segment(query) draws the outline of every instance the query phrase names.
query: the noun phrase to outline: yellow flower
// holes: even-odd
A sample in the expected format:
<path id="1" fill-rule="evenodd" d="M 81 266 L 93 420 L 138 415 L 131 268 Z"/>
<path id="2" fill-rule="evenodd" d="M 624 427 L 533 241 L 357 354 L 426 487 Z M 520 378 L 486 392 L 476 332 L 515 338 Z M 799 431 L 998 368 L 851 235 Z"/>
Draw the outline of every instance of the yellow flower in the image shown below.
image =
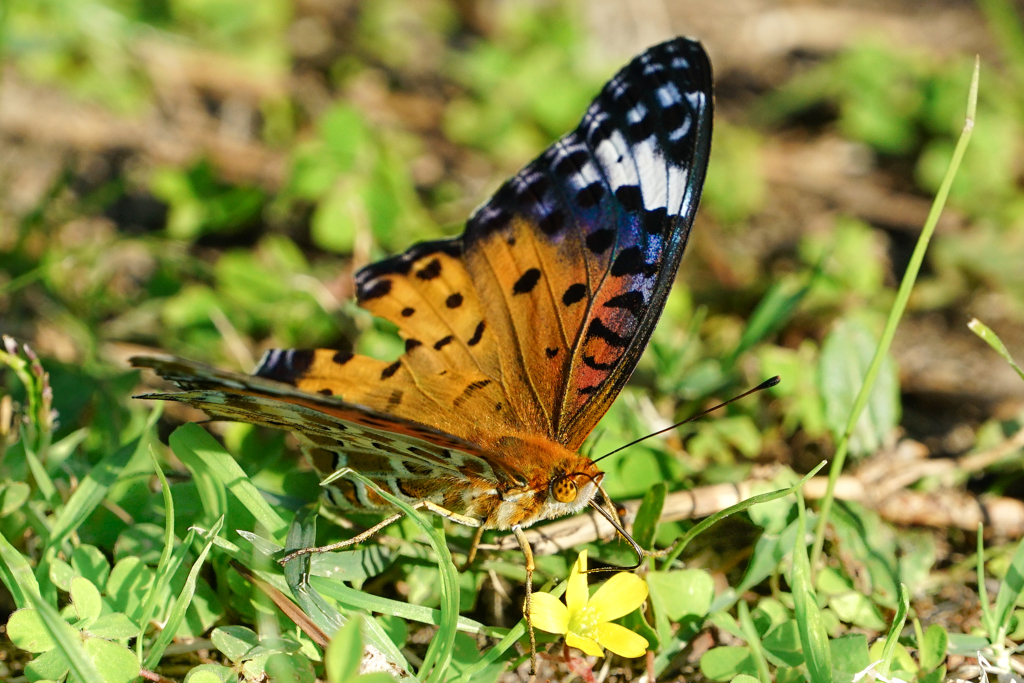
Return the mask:
<path id="1" fill-rule="evenodd" d="M 623 572 L 614 575 L 590 597 L 586 578 L 587 556 L 584 550 L 572 567 L 566 592 L 566 605 L 549 593 L 532 593 L 531 618 L 534 627 L 550 633 L 563 634 L 567 645 L 577 648 L 589 655 L 603 656 L 603 647 L 623 657 L 639 657 L 644 655 L 648 645 L 646 639 L 620 625 L 610 622 L 639 608 L 649 595 L 646 583 L 635 574 Z"/>

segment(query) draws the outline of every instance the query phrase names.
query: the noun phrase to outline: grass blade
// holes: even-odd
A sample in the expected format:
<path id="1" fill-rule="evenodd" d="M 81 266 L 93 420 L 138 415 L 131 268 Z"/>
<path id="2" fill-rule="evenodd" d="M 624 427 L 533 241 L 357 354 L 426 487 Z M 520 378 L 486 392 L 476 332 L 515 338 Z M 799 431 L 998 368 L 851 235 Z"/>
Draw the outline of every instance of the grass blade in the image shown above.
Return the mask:
<path id="1" fill-rule="evenodd" d="M 28 560 L 0 534 L 0 578 L 11 594 L 18 609 L 31 607 L 33 603 L 29 601 L 29 594 L 40 595 L 39 586 Z"/>
<path id="2" fill-rule="evenodd" d="M 284 520 L 263 497 L 237 462 L 214 438 L 201 427 L 193 423 L 183 425 L 170 435 L 169 442 L 176 455 L 188 464 L 195 465 L 197 460 L 202 463 L 202 469 L 233 494 L 242 505 L 268 532 L 275 539 L 283 538 L 289 527 Z M 222 501 L 220 492 L 206 492 L 206 496 L 216 496 L 218 508 L 223 503 L 222 514 L 227 514 L 228 501 Z M 198 485 L 203 477 L 196 477 Z"/>
<path id="3" fill-rule="evenodd" d="M 160 634 L 153 643 L 149 654 L 145 660 L 144 668 L 153 669 L 160 660 L 184 618 L 188 607 L 194 595 L 198 575 L 213 544 L 213 538 L 219 534 L 223 524 L 223 517 L 207 533 L 205 545 L 194 563 Z M 84 680 L 99 680 L 88 678 Z"/>
<path id="4" fill-rule="evenodd" d="M 1014 360 L 999 337 L 988 327 L 976 318 L 972 318 L 968 325 L 969 329 L 982 339 L 1006 360 L 1022 379 L 1024 379 L 1024 370 L 1021 369 Z"/>
<path id="5" fill-rule="evenodd" d="M 825 460 L 792 486 L 788 488 L 757 495 L 740 502 L 705 519 L 683 535 L 671 552 L 667 555 L 661 570 L 667 570 L 691 540 L 704 531 L 723 519 L 757 504 L 781 498 L 796 492 L 825 465 Z"/>
<path id="6" fill-rule="evenodd" d="M 793 552 L 791 585 L 794 602 L 794 613 L 797 623 L 806 664 L 810 677 L 811 683 L 831 683 L 832 678 L 831 652 L 826 631 L 811 582 L 810 566 L 805 544 L 806 512 L 802 494 L 797 491 L 798 500 L 799 522 L 797 541 Z"/>
<path id="7" fill-rule="evenodd" d="M 418 677 L 432 683 L 441 681 L 452 657 L 457 629 L 460 597 L 457 572 L 444 538 L 443 532 L 435 528 L 414 508 L 377 486 L 371 481 L 357 472 L 349 470 L 348 475 L 358 479 L 408 515 L 424 532 L 437 557 L 441 583 L 441 621 L 437 635 L 428 647 Z"/>
<path id="8" fill-rule="evenodd" d="M 878 673 L 882 678 L 887 676 L 895 653 L 895 649 L 909 610 L 909 596 L 905 585 L 901 583 L 899 600 L 896 613 L 887 635 L 883 652 L 882 660 L 877 669 Z"/>
<path id="9" fill-rule="evenodd" d="M 825 528 L 828 523 L 834 498 L 834 490 L 845 461 L 851 436 L 867 403 L 884 359 L 887 355 L 898 324 L 903 314 L 922 264 L 925 253 L 947 199 L 950 189 L 971 137 L 976 116 L 980 62 L 976 60 L 969 91 L 966 119 L 951 160 L 904 274 L 880 341 L 859 393 L 850 414 L 845 432 L 838 444 L 830 469 L 826 493 L 821 502 L 810 561 L 811 567 L 819 566 L 824 543 Z"/>

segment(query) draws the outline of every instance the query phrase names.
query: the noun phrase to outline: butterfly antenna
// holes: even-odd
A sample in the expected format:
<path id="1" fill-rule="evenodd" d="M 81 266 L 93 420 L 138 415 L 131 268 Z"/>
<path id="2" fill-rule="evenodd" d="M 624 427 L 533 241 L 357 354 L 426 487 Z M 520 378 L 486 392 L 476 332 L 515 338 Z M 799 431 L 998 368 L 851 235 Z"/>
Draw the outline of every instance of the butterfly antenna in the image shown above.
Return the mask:
<path id="1" fill-rule="evenodd" d="M 632 548 L 637 555 L 637 560 L 634 565 L 627 567 L 601 567 L 592 569 L 588 569 L 585 573 L 590 573 L 624 571 L 633 571 L 640 567 L 646 552 L 639 544 L 621 525 L 615 515 L 607 510 L 594 500 L 590 500 L 590 505 L 608 521 L 613 526 L 616 531 Z"/>
<path id="2" fill-rule="evenodd" d="M 770 388 L 780 383 L 780 376 L 774 376 L 755 387 L 743 393 L 713 407 L 709 408 L 670 426 L 637 439 L 601 456 L 592 462 L 597 462 L 614 454 L 652 437 L 665 433 L 728 405 L 734 402 L 759 391 Z"/>

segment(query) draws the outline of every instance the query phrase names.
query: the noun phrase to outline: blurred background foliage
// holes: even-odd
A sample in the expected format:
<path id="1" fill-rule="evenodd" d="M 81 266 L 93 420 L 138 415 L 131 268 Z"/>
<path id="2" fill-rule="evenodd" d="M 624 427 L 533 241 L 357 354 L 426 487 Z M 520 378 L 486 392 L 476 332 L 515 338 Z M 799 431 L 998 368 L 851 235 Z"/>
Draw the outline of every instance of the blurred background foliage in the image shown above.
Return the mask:
<path id="1" fill-rule="evenodd" d="M 592 95 L 633 53 L 680 32 L 703 40 L 716 67 L 717 107 L 713 152 L 700 216 L 665 314 L 630 385 L 587 444 L 599 454 L 778 373 L 784 380 L 771 391 L 608 459 L 607 489 L 615 497 L 637 497 L 662 480 L 672 490 L 747 477 L 782 464 L 804 472 L 832 451 L 963 122 L 965 93 L 976 52 L 983 63 L 977 128 L 892 353 L 851 444 L 855 457 L 885 459 L 910 442 L 932 458 L 950 458 L 990 447 L 1019 429 L 1024 386 L 964 325 L 975 314 L 1000 333 L 1013 353 L 1024 343 L 1024 190 L 1024 39 L 1019 16 L 1007 1 L 741 3 L 449 0 L 6 0 L 0 9 L 0 332 L 31 344 L 49 373 L 61 451 L 46 464 L 65 493 L 88 468 L 141 433 L 150 406 L 127 398 L 147 379 L 127 370 L 127 356 L 158 349 L 246 372 L 269 347 L 333 347 L 394 359 L 403 346 L 392 328 L 353 306 L 351 277 L 356 268 L 422 240 L 457 235 L 473 207 L 580 118 Z M 310 472 L 299 470 L 282 437 L 245 426 L 213 427 L 267 492 L 291 502 L 316 497 Z M 159 497 L 144 486 L 140 477 L 109 495 L 117 510 L 99 508 L 82 538 L 111 554 L 133 521 L 161 524 Z M 1024 492 L 1017 457 L 957 482 L 965 496 L 991 490 L 1015 500 Z M 415 566 L 386 589 L 436 603 L 435 576 Z M 945 563 L 970 544 L 955 530 L 920 539 Z M 741 555 L 759 530 L 779 521 L 766 518 L 729 526 Z M 195 510 L 194 483 L 171 477 L 182 520 Z M 0 523 L 5 535 L 24 531 L 28 513 L 13 505 Z M 161 433 L 200 414 L 170 405 L 160 424 Z M 6 487 L 30 477 L 11 455 L 1 462 Z M 4 392 L 23 402 L 25 390 L 9 371 Z M 212 608 L 194 624 L 197 635 L 224 612 Z M 598 544 L 590 552 L 611 561 L 617 551 Z M 163 451 L 167 469 L 181 473 L 181 464 Z"/>

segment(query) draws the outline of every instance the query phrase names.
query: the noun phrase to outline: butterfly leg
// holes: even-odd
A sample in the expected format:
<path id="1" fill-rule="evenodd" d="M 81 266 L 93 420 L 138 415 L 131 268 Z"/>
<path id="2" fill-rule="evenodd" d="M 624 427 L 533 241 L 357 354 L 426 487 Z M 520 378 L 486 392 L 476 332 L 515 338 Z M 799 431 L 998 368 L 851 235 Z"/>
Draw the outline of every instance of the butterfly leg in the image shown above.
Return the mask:
<path id="1" fill-rule="evenodd" d="M 532 621 L 532 577 L 535 566 L 532 549 L 526 536 L 521 527 L 517 525 L 511 528 L 525 557 L 526 579 L 526 596 L 524 609 L 530 640 L 531 662 L 531 675 L 536 675 L 537 666 L 537 656 L 536 641 Z"/>
<path id="2" fill-rule="evenodd" d="M 302 555 L 329 552 L 351 546 L 366 540 L 370 538 L 391 524 L 399 520 L 406 515 L 403 511 L 390 516 L 384 520 L 364 531 L 349 539 L 325 546 L 304 548 L 295 551 L 287 555 L 278 562 L 283 566 L 290 561 Z M 414 505 L 414 509 L 424 507 L 422 502 Z"/>
<path id="3" fill-rule="evenodd" d="M 465 563 L 460 567 L 460 571 L 465 571 L 472 565 L 478 552 L 478 548 L 482 538 L 483 533 L 485 529 L 483 525 L 479 525 L 470 546 Z"/>

